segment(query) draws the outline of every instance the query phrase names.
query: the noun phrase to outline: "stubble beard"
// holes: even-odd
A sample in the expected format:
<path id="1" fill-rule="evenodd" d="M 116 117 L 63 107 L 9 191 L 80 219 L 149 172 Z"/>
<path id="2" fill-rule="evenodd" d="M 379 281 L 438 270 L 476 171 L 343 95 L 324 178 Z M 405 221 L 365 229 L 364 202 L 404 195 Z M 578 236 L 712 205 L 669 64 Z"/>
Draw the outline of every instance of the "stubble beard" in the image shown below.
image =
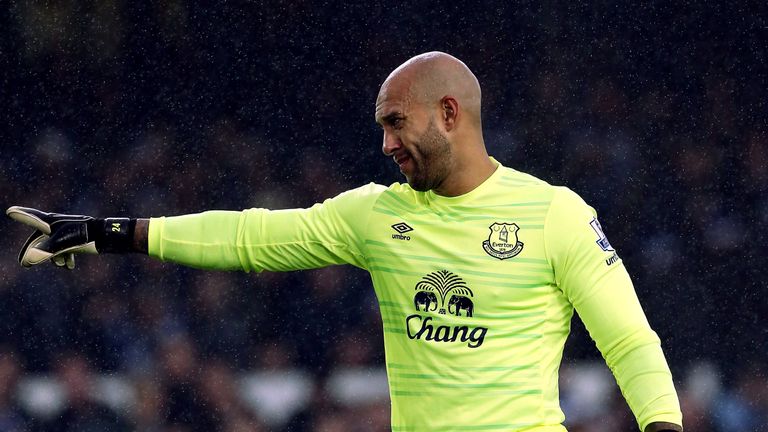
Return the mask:
<path id="1" fill-rule="evenodd" d="M 438 188 L 450 172 L 451 150 L 449 141 L 438 129 L 435 125 L 434 118 L 431 118 L 425 132 L 420 136 L 418 142 L 413 145 L 420 158 L 415 159 L 414 174 L 410 178 L 406 177 L 408 182 L 412 189 L 422 192 Z"/>

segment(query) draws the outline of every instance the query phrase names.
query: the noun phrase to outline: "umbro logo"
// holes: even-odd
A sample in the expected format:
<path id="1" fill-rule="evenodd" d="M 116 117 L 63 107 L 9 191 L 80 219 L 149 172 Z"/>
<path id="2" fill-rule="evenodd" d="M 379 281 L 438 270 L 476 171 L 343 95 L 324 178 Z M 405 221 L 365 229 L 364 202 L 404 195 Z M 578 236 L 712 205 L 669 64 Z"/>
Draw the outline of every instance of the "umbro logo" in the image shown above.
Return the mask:
<path id="1" fill-rule="evenodd" d="M 410 236 L 404 235 L 404 234 L 413 230 L 414 229 L 404 222 L 400 222 L 390 226 L 398 233 L 396 234 L 392 234 L 393 239 L 409 241 L 411 239 Z"/>
<path id="2" fill-rule="evenodd" d="M 408 232 L 413 230 L 414 229 L 407 224 L 403 222 L 401 222 L 395 224 L 391 226 L 394 230 L 401 234 Z"/>

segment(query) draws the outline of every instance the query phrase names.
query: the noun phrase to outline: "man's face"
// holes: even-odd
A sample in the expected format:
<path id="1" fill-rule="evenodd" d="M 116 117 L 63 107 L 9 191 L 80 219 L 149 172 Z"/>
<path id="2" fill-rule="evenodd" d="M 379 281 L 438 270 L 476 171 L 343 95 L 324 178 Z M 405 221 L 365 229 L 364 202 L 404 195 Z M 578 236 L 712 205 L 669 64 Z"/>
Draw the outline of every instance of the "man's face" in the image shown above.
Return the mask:
<path id="1" fill-rule="evenodd" d="M 447 138 L 439 129 L 436 123 L 438 111 L 413 100 L 404 86 L 387 82 L 382 86 L 376 105 L 376 121 L 384 130 L 384 139 L 382 149 L 385 155 L 391 156 L 414 190 L 425 191 L 438 188 L 449 173 L 452 161 L 450 144 Z"/>

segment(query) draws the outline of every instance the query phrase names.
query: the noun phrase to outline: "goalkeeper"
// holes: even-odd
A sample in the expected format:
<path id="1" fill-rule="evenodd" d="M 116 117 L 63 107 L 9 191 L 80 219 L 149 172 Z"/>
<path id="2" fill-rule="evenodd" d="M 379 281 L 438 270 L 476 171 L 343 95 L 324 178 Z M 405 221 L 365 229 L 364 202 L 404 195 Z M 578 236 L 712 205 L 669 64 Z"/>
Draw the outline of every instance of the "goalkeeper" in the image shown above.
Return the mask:
<path id="1" fill-rule="evenodd" d="M 565 431 L 558 396 L 558 370 L 573 311 L 577 311 L 616 379 L 642 431 L 682 431 L 682 416 L 670 373 L 657 336 L 649 326 L 622 261 L 605 236 L 594 211 L 569 189 L 550 185 L 534 177 L 502 165 L 487 155 L 481 129 L 481 93 L 477 79 L 464 63 L 444 53 L 434 52 L 415 56 L 392 72 L 382 85 L 376 101 L 375 119 L 383 130 L 383 153 L 393 159 L 408 182 L 383 186 L 371 183 L 305 209 L 224 211 L 147 219 L 107 218 L 54 214 L 15 205 L 7 210 L 9 216 L 35 229 L 20 252 L 20 264 L 30 267 L 50 260 L 59 266 L 74 267 L 75 254 L 141 252 L 162 260 L 210 270 L 281 271 L 316 268 L 336 264 L 351 264 L 369 271 L 382 313 L 393 431 Z"/>

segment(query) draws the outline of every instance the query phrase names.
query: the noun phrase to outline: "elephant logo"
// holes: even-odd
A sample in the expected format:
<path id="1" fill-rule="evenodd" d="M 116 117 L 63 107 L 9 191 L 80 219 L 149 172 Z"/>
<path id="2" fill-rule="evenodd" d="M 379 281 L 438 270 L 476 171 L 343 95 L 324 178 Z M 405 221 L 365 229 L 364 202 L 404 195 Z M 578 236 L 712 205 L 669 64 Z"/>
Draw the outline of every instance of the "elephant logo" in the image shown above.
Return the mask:
<path id="1" fill-rule="evenodd" d="M 453 319 L 453 316 L 460 317 L 473 317 L 474 313 L 473 292 L 462 278 L 447 270 L 440 270 L 426 275 L 415 285 L 414 305 L 417 312 L 406 317 L 404 330 L 408 339 L 431 343 L 451 343 L 462 344 L 466 343 L 466 347 L 472 349 L 479 348 L 483 343 L 489 331 L 488 327 L 476 325 L 475 320 Z M 452 316 L 449 318 L 432 315 L 435 311 L 439 314 Z"/>
<path id="2" fill-rule="evenodd" d="M 446 270 L 442 270 L 425 275 L 416 285 L 415 289 L 417 292 L 414 297 L 414 304 L 417 311 L 420 311 L 420 305 L 424 305 L 424 311 L 435 311 L 437 308 L 439 314 L 443 314 L 450 313 L 451 315 L 462 316 L 462 310 L 465 316 L 470 317 L 473 315 L 474 305 L 470 299 L 473 295 L 472 291 L 465 283 L 462 278 L 451 272 Z M 437 298 L 439 294 L 440 300 L 439 310 Z M 449 300 L 448 305 L 446 311 L 446 300 Z M 431 310 L 430 305 L 434 305 Z"/>
<path id="3" fill-rule="evenodd" d="M 424 305 L 424 312 L 437 310 L 437 299 L 434 292 L 424 291 L 418 291 L 414 297 L 414 304 L 417 311 L 420 311 L 419 305 Z M 433 305 L 432 309 L 430 309 L 430 305 Z"/>
<path id="4" fill-rule="evenodd" d="M 474 307 L 473 303 L 470 298 L 463 296 L 457 295 L 453 295 L 449 301 L 448 310 L 450 314 L 458 316 L 462 316 L 460 311 L 464 310 L 467 317 L 472 317 Z"/>

